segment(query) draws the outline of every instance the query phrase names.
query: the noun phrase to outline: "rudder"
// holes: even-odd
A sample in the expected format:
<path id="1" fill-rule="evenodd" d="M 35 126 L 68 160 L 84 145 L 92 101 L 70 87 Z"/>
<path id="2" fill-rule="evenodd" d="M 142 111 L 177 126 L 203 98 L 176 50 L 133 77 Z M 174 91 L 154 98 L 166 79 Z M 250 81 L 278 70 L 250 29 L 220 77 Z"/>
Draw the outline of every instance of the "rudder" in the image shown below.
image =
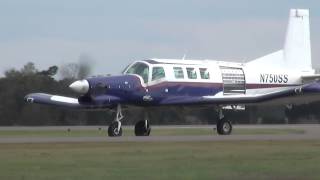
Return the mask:
<path id="1" fill-rule="evenodd" d="M 309 72 L 312 71 L 311 51 L 310 34 L 309 9 L 291 9 L 290 12 L 289 21 L 287 31 L 284 48 L 284 60 L 287 67 L 292 69 L 301 70 L 305 72 Z"/>

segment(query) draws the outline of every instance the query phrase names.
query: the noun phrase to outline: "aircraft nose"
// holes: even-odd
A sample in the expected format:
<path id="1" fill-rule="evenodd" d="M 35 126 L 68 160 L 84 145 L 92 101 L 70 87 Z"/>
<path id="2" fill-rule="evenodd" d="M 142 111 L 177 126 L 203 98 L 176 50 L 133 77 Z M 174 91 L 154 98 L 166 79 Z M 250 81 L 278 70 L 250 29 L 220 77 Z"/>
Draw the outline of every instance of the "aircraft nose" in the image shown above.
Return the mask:
<path id="1" fill-rule="evenodd" d="M 69 88 L 78 93 L 84 94 L 88 92 L 89 90 L 89 84 L 87 80 L 80 80 L 76 81 L 69 85 Z"/>

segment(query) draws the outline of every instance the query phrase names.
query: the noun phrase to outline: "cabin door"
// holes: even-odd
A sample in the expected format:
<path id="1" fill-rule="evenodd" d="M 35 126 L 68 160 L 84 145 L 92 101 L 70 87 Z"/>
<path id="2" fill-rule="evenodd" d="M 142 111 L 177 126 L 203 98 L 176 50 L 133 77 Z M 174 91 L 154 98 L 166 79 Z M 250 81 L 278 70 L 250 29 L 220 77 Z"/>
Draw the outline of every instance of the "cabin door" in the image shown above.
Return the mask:
<path id="1" fill-rule="evenodd" d="M 221 74 L 222 74 L 223 90 L 224 95 L 244 94 L 246 93 L 246 87 L 245 76 L 244 72 L 242 68 L 232 67 L 220 66 Z"/>

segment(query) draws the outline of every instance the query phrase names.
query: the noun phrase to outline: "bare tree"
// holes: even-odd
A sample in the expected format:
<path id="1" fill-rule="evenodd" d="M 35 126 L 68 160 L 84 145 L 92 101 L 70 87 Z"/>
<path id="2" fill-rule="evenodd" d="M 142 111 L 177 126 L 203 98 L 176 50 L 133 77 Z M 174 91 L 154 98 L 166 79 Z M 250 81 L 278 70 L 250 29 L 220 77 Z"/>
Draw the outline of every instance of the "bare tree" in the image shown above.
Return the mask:
<path id="1" fill-rule="evenodd" d="M 24 66 L 21 70 L 21 73 L 24 75 L 28 75 L 35 74 L 37 71 L 33 62 L 29 62 L 25 65 Z"/>
<path id="2" fill-rule="evenodd" d="M 90 56 L 86 54 L 82 54 L 81 56 L 80 54 L 79 60 L 79 64 L 78 62 L 79 67 L 78 74 L 78 79 L 83 79 L 89 76 L 91 73 L 93 58 Z"/>
<path id="3" fill-rule="evenodd" d="M 79 58 L 77 63 L 70 63 L 62 65 L 59 69 L 59 74 L 61 79 L 83 79 L 89 76 L 91 72 L 91 67 L 93 59 L 89 55 L 83 54 L 82 53 Z"/>
<path id="4" fill-rule="evenodd" d="M 79 67 L 79 65 L 75 63 L 70 63 L 62 65 L 59 69 L 59 74 L 62 79 L 77 79 L 78 75 Z"/>

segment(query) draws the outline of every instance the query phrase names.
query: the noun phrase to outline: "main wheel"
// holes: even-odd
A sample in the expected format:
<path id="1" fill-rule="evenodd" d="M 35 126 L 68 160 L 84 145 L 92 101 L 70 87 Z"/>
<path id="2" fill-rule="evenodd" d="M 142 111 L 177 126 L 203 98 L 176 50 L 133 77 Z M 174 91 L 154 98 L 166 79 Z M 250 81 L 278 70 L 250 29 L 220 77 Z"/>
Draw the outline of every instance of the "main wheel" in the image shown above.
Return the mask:
<path id="1" fill-rule="evenodd" d="M 118 122 L 115 121 L 111 123 L 108 128 L 108 136 L 113 137 L 122 136 L 122 127 L 120 127 L 119 131 L 118 128 Z"/>
<path id="2" fill-rule="evenodd" d="M 148 121 L 147 119 L 147 124 L 145 120 L 142 120 L 138 122 L 135 125 L 135 135 L 138 136 L 149 136 L 151 131 L 151 128 L 148 122 Z"/>
<path id="3" fill-rule="evenodd" d="M 230 121 L 223 118 L 224 119 L 219 120 L 217 123 L 217 130 L 218 134 L 223 135 L 227 135 L 231 134 L 232 130 L 232 125 Z"/>

